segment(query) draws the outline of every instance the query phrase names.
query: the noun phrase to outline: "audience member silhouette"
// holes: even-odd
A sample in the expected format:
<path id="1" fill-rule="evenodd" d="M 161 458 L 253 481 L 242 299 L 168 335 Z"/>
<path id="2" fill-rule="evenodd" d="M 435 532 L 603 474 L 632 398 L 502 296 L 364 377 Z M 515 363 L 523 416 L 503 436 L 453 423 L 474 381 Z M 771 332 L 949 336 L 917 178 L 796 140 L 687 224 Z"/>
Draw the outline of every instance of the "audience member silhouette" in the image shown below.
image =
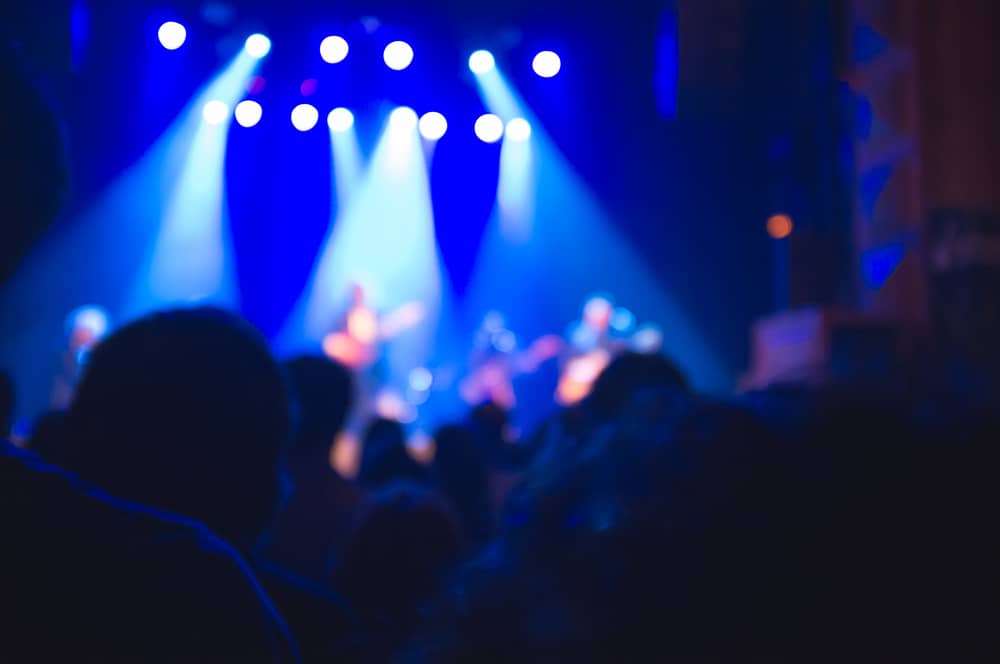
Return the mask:
<path id="1" fill-rule="evenodd" d="M 289 432 L 289 413 L 283 378 L 262 337 L 247 324 L 231 314 L 209 307 L 157 313 L 121 328 L 96 347 L 67 417 L 67 463 L 85 478 L 118 495 L 202 521 L 248 554 L 272 517 L 279 500 L 280 459 Z M 256 561 L 255 567 L 265 588 L 289 623 L 306 659 L 332 658 L 350 630 L 351 618 L 336 596 L 282 569 Z"/>
<path id="2" fill-rule="evenodd" d="M 411 652 L 410 661 L 630 661 L 655 656 L 665 661 L 994 661 L 1000 652 L 996 621 L 1000 613 L 1000 573 L 993 562 L 1000 553 L 1000 537 L 982 526 L 1000 503 L 992 471 L 997 455 L 983 435 L 953 440 L 916 422 L 897 402 L 805 397 L 761 417 L 743 408 L 706 402 L 674 406 L 667 387 L 662 395 L 640 395 L 619 404 L 621 417 L 589 435 L 558 462 L 535 467 L 512 500 L 498 542 L 463 571 L 426 635 Z M 670 404 L 664 411 L 651 410 L 650 403 Z"/>
<path id="3" fill-rule="evenodd" d="M 207 307 L 157 313 L 129 324 L 103 341 L 94 351 L 68 415 L 68 464 L 82 477 L 115 494 L 164 510 L 198 519 L 243 550 L 250 547 L 270 520 L 279 498 L 279 459 L 290 425 L 284 382 L 264 340 L 248 325 L 229 313 Z"/>
<path id="4" fill-rule="evenodd" d="M 15 406 L 15 389 L 13 381 L 9 374 L 0 370 L 0 439 L 5 439 L 10 436 L 13 426 Z"/>
<path id="5" fill-rule="evenodd" d="M 283 364 L 297 416 L 291 448 L 293 453 L 304 453 L 310 450 L 327 458 L 334 440 L 342 430 L 354 401 L 354 379 L 350 370 L 336 362 L 323 356 L 302 355 L 294 358 Z"/>
<path id="6" fill-rule="evenodd" d="M 27 448 L 47 463 L 59 467 L 66 467 L 65 451 L 66 441 L 66 417 L 64 411 L 47 411 L 37 418 L 28 437 Z"/>
<path id="7" fill-rule="evenodd" d="M 334 578 L 334 586 L 348 598 L 360 615 L 365 632 L 366 653 L 371 661 L 385 661 L 410 634 L 419 621 L 421 605 L 435 592 L 459 559 L 461 548 L 459 528 L 448 506 L 437 494 L 422 486 L 394 484 L 372 494 L 362 509 Z"/>
<path id="8" fill-rule="evenodd" d="M 364 487 L 371 489 L 377 489 L 395 482 L 408 482 L 425 483 L 428 479 L 428 471 L 412 457 L 407 448 L 405 431 L 399 422 L 384 418 L 377 418 L 369 424 L 364 436 L 361 462 L 357 481 Z"/>
<path id="9" fill-rule="evenodd" d="M 437 487 L 449 501 L 459 520 L 466 550 L 474 550 L 485 544 L 493 533 L 493 515 L 491 507 L 489 489 L 489 474 L 482 449 L 471 432 L 460 426 L 446 426 L 439 430 L 434 437 L 435 449 L 432 471 Z"/>
<path id="10" fill-rule="evenodd" d="M 499 513 L 510 491 L 518 482 L 521 474 L 538 451 L 531 438 L 526 445 L 518 441 L 510 422 L 510 415 L 507 410 L 495 403 L 485 403 L 473 409 L 466 420 L 464 425 L 473 435 L 480 449 L 488 471 L 489 501 L 491 509 L 495 515 Z"/>
<path id="11" fill-rule="evenodd" d="M 683 374 L 671 361 L 661 355 L 631 352 L 627 352 L 615 358 L 596 380 L 587 401 L 587 411 L 593 419 L 599 422 L 610 420 L 620 415 L 621 411 L 638 392 L 646 391 L 666 400 L 684 402 L 683 397 L 689 393 L 688 382 Z M 658 406 L 658 408 L 667 408 L 666 403 Z"/>
<path id="12" fill-rule="evenodd" d="M 302 575 L 325 584 L 332 574 L 334 555 L 342 545 L 362 498 L 361 490 L 337 473 L 331 465 L 331 449 L 336 438 L 343 428 L 353 400 L 353 381 L 351 372 L 341 365 L 322 356 L 301 356 L 288 361 L 284 366 L 296 419 L 292 440 L 287 453 L 287 468 L 291 483 L 291 494 L 279 514 L 268 539 L 265 551 L 268 558 Z"/>
<path id="13" fill-rule="evenodd" d="M 512 464 L 509 448 L 513 438 L 511 431 L 510 416 L 509 412 L 498 404 L 488 402 L 475 407 L 470 413 L 468 419 L 468 427 L 482 447 L 487 461 L 491 467 L 508 466 Z"/>
<path id="14" fill-rule="evenodd" d="M 0 552 L 0 612 L 4 617 L 4 635 L 0 642 L 0 659 L 7 661 L 199 661 L 294 662 L 298 659 L 285 625 L 236 552 L 200 525 L 108 496 L 7 443 L 0 443 L 0 519 L 5 537 Z"/>
<path id="15" fill-rule="evenodd" d="M 33 455 L 0 440 L 0 527 L 4 533 L 0 554 L 0 615 L 4 616 L 0 658 L 5 661 L 192 661 L 293 662 L 298 660 L 284 624 L 237 553 L 200 525 L 115 499 L 42 462 Z M 62 139 L 55 116 L 36 90 L 9 48 L 0 48 L 0 86 L 5 92 L 0 111 L 0 283 L 8 277 L 26 251 L 54 220 L 67 182 Z M 13 388 L 7 379 L 0 390 L 1 438 L 8 436 L 13 409 Z"/>

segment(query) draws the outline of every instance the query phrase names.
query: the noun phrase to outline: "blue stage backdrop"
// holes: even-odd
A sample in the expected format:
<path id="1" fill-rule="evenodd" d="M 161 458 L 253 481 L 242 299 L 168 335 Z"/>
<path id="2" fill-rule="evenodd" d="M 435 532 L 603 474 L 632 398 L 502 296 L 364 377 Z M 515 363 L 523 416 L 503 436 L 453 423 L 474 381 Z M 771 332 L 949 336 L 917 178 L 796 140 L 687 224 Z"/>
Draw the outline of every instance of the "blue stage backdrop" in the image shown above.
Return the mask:
<path id="1" fill-rule="evenodd" d="M 81 304 L 101 304 L 118 324 L 145 311 L 177 303 L 208 302 L 237 308 L 271 339 L 280 355 L 315 348 L 346 305 L 351 283 L 362 283 L 378 309 L 389 310 L 416 299 L 425 303 L 425 315 L 389 352 L 399 382 L 412 367 L 456 367 L 467 358 L 471 334 L 488 310 L 502 310 L 521 344 L 569 329 L 588 294 L 607 291 L 640 322 L 655 322 L 663 329 L 666 350 L 704 390 L 726 391 L 745 366 L 749 322 L 769 308 L 771 266 L 749 116 L 677 114 L 677 31 L 684 28 L 667 4 L 624 13 L 582 10 L 571 17 L 522 3 L 472 10 L 431 2 L 426 10 L 390 8 L 375 19 L 348 5 L 248 3 L 229 13 L 224 5 L 181 3 L 173 9 L 119 1 L 75 24 L 75 71 L 50 78 L 47 88 L 64 112 L 75 174 L 73 205 L 0 294 L 4 323 L 2 364 L 12 368 L 22 388 L 20 415 L 28 416 L 44 408 L 67 313 Z M 485 144 L 473 131 L 477 118 L 488 112 L 527 119 L 532 135 Z M 437 141 L 422 139 L 401 107 L 444 114 L 448 131 Z M 394 39 L 413 45 L 413 64 L 401 72 L 383 64 L 383 48 Z M 559 53 L 563 67 L 555 77 L 543 78 L 532 72 L 532 58 L 543 48 Z M 184 46 L 166 51 L 156 37 L 165 20 L 180 20 L 187 28 Z M 348 56 L 337 65 L 323 62 L 318 45 L 333 33 L 349 42 Z M 233 121 L 232 108 L 246 98 L 260 103 L 260 123 L 244 128 Z M 293 107 L 309 103 L 320 112 L 315 129 L 299 132 L 290 121 Z M 243 40 L 254 31 L 270 36 L 272 50 L 260 60 L 247 55 Z M 468 56 L 479 47 L 493 52 L 496 69 L 478 76 L 469 70 Z M 354 126 L 333 134 L 326 115 L 337 106 L 351 109 Z M 225 103 L 227 112 L 215 118 L 204 106 L 210 101 Z"/>

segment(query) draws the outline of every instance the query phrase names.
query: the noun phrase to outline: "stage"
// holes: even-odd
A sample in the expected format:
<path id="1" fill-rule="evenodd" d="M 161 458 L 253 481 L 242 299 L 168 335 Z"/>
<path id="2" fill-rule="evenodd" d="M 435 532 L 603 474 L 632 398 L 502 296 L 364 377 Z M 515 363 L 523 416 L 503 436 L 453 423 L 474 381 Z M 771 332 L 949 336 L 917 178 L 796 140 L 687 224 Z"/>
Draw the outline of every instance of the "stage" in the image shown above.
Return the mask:
<path id="1" fill-rule="evenodd" d="M 357 286 L 379 321 L 407 307 L 420 313 L 378 344 L 379 384 L 428 411 L 416 418 L 430 426 L 468 406 L 460 389 L 483 326 L 492 314 L 503 317 L 503 353 L 526 353 L 538 340 L 557 339 L 570 348 L 588 300 L 599 295 L 612 303 L 620 339 L 656 332 L 664 352 L 703 390 L 726 391 L 746 364 L 748 322 L 769 307 L 770 248 L 760 223 L 748 228 L 750 185 L 724 167 L 737 127 L 673 117 L 649 91 L 663 94 L 663 60 L 597 48 L 605 36 L 628 30 L 630 20 L 586 15 L 562 27 L 541 22 L 489 30 L 437 14 L 357 16 L 309 4 L 300 14 L 256 8 L 229 20 L 183 13 L 150 15 L 134 8 L 94 16 L 72 81 L 53 75 L 55 95 L 73 99 L 66 122 L 77 177 L 68 214 L 37 247 L 0 295 L 4 318 L 3 359 L 22 387 L 18 415 L 29 419 L 52 404 L 52 384 L 37 367 L 57 364 L 66 346 L 66 316 L 91 304 L 107 312 L 110 329 L 158 308 L 209 304 L 236 310 L 262 331 L 279 357 L 323 352 L 325 339 L 342 329 Z M 565 358 L 556 352 L 518 377 L 518 416 L 527 426 L 551 410 Z M 655 55 L 670 44 L 662 32 L 629 48 Z"/>

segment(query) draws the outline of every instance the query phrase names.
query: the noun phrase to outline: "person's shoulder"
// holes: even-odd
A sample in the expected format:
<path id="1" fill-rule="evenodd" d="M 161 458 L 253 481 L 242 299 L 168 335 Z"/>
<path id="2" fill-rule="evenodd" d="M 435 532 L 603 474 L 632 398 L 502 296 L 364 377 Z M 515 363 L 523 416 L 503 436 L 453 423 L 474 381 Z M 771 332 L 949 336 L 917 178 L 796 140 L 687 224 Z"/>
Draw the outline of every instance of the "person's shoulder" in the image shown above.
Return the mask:
<path id="1" fill-rule="evenodd" d="M 268 595 L 272 597 L 281 614 L 286 617 L 290 630 L 305 659 L 312 660 L 339 658 L 350 659 L 356 655 L 359 644 L 360 628 L 358 618 L 345 599 L 325 586 L 272 563 L 259 560 L 254 562 L 254 568 Z"/>
<path id="2" fill-rule="evenodd" d="M 51 634 L 65 637 L 59 648 L 80 647 L 96 653 L 158 659 L 238 658 L 243 661 L 295 661 L 297 657 L 286 627 L 239 553 L 200 524 L 115 498 L 5 442 L 0 447 L 0 520 L 6 536 L 0 567 L 6 598 L 12 608 L 20 605 L 28 633 L 39 623 Z"/>

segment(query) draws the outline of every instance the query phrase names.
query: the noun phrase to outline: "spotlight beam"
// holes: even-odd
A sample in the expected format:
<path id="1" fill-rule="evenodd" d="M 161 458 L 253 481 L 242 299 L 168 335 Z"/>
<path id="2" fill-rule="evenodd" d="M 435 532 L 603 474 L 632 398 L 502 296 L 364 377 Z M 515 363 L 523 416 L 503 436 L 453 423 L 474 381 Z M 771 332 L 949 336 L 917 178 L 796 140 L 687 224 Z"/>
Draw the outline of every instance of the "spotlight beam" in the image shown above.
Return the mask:
<path id="1" fill-rule="evenodd" d="M 242 53 L 224 66 L 220 73 L 189 102 L 176 119 L 136 162 L 127 168 L 64 227 L 42 239 L 0 293 L 0 312 L 18 324 L 4 330 L 0 347 L 0 364 L 10 370 L 18 382 L 20 413 L 38 413 L 48 407 L 52 376 L 37 368 L 50 362 L 49 347 L 38 340 L 51 339 L 54 331 L 61 330 L 66 313 L 85 303 L 98 303 L 109 311 L 113 320 L 127 320 L 166 303 L 154 290 L 153 271 L 165 274 L 169 263 L 183 265 L 188 257 L 173 250 L 191 250 L 168 239 L 182 233 L 183 220 L 166 214 L 169 207 L 179 212 L 175 199 L 190 181 L 184 171 L 198 167 L 196 154 L 201 154 L 209 135 L 219 136 L 225 130 L 221 127 L 203 128 L 202 111 L 207 100 L 222 99 L 231 103 L 239 99 L 256 63 Z M 227 247 L 224 211 L 217 206 L 214 212 L 206 211 L 208 244 Z M 187 300 L 192 293 L 175 293 L 178 299 Z M 208 198 L 218 206 L 219 198 L 208 192 Z M 215 253 L 225 268 L 229 261 Z M 200 281 L 194 274 L 181 280 Z M 226 273 L 210 266 L 211 274 Z M 221 172 L 210 165 L 204 172 Z M 210 289 L 225 292 L 226 288 Z"/>
<path id="2" fill-rule="evenodd" d="M 212 125 L 203 121 L 201 111 L 206 101 L 219 100 L 232 109 L 241 96 L 260 61 L 244 50 L 194 99 L 185 112 L 181 129 L 171 142 L 172 155 L 179 163 L 178 178 L 171 188 L 146 269 L 138 278 L 130 301 L 128 315 L 135 315 L 173 302 L 210 301 L 233 306 L 238 300 L 224 186 L 224 168 L 228 129 L 232 121 L 232 113 L 228 113 L 224 122 Z M 191 137 L 187 143 L 175 140 L 185 134 Z M 187 148 L 180 155 L 182 144 Z"/>
<path id="3" fill-rule="evenodd" d="M 476 74 L 475 78 L 479 92 L 490 112 L 496 114 L 506 123 L 515 118 L 521 117 L 528 118 L 524 106 L 515 94 L 498 67 L 494 66 L 483 72 Z"/>
<path id="4" fill-rule="evenodd" d="M 331 209 L 347 210 L 351 204 L 362 180 L 363 161 L 356 131 L 353 125 L 349 128 L 341 131 L 330 131 L 333 164 L 334 190 L 336 198 L 335 205 Z"/>
<path id="5" fill-rule="evenodd" d="M 502 119 L 508 128 L 521 126 L 522 135 L 528 127 L 526 140 L 511 140 L 510 136 L 504 139 L 501 147 L 500 168 L 497 189 L 496 221 L 499 231 L 508 241 L 519 244 L 526 244 L 531 238 L 535 215 L 536 145 L 530 137 L 530 129 L 533 118 L 507 81 L 499 68 L 494 67 L 476 77 L 477 85 L 481 96 L 487 108 Z"/>
<path id="6" fill-rule="evenodd" d="M 503 140 L 496 210 L 485 235 L 470 283 L 467 298 L 474 310 L 486 311 L 495 308 L 508 312 L 517 328 L 529 329 L 545 319 L 563 325 L 578 315 L 579 306 L 590 293 L 607 290 L 633 305 L 641 319 L 659 322 L 665 331 L 665 347 L 702 390 L 727 390 L 731 382 L 717 356 L 705 345 L 704 337 L 659 285 L 659 279 L 615 228 L 615 224 L 500 71 L 498 67 L 475 77 L 486 109 L 507 121 L 524 117 L 533 129 L 525 140 Z M 508 279 L 510 265 L 518 265 L 518 279 Z M 535 330 L 539 333 L 550 332 L 552 328 Z"/>
<path id="7" fill-rule="evenodd" d="M 351 283 L 362 283 L 367 298 L 377 310 L 390 311 L 412 302 L 419 302 L 424 312 L 424 320 L 389 343 L 387 353 L 390 383 L 405 389 L 410 371 L 424 364 L 430 356 L 442 312 L 444 275 L 435 237 L 427 167 L 415 115 L 411 109 L 396 109 L 390 116 L 370 158 L 366 172 L 350 199 L 340 201 L 339 209 L 307 287 L 278 338 L 279 352 L 291 352 L 317 348 L 323 337 L 332 331 L 345 305 Z M 352 147 L 344 151 L 334 144 L 334 169 L 344 174 L 336 177 L 338 189 L 350 180 L 355 158 Z"/>
<path id="8" fill-rule="evenodd" d="M 500 163 L 500 175 L 497 188 L 497 219 L 501 233 L 513 243 L 525 243 L 530 240 L 535 217 L 536 177 L 536 165 L 535 152 L 530 140 L 520 141 L 504 140 L 501 146 Z"/>

